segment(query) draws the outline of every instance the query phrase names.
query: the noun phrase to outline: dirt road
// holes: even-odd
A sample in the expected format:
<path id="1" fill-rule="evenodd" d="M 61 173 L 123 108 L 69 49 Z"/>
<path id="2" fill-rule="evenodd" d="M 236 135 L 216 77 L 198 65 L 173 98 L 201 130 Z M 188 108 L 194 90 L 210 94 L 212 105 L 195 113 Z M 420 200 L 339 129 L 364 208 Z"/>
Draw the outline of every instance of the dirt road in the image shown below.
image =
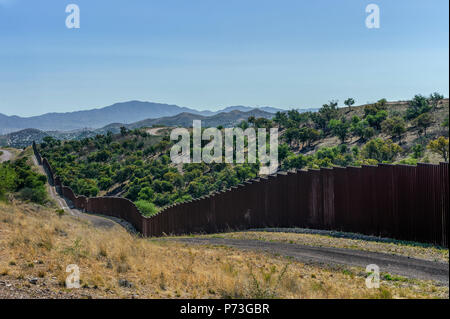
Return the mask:
<path id="1" fill-rule="evenodd" d="M 305 246 L 296 244 L 279 243 L 256 240 L 229 239 L 221 238 L 200 238 L 190 237 L 188 238 L 174 238 L 168 239 L 190 244 L 217 245 L 226 246 L 246 250 L 258 250 L 293 258 L 301 262 L 308 263 L 328 265 L 343 265 L 365 267 L 370 264 L 374 264 L 378 265 L 381 273 L 385 272 L 410 278 L 433 280 L 447 284 L 449 283 L 449 263 L 437 262 L 416 259 L 402 256 L 349 249 Z"/>
<path id="2" fill-rule="evenodd" d="M 5 162 L 12 159 L 13 155 L 12 153 L 6 150 L 2 149 L 0 149 L 3 153 L 4 154 L 0 155 L 0 163 Z"/>
<path id="3" fill-rule="evenodd" d="M 116 225 L 120 225 L 124 226 L 123 224 L 108 218 L 96 215 L 88 214 L 84 213 L 77 209 L 73 208 L 73 205 L 58 194 L 54 186 L 48 185 L 48 192 L 51 198 L 55 200 L 59 207 L 72 216 L 85 220 L 92 223 L 95 227 L 99 227 L 110 228 Z M 42 166 L 38 164 L 36 157 L 33 155 L 32 157 L 34 165 L 39 168 L 39 170 L 42 174 L 46 175 L 46 173 Z"/>

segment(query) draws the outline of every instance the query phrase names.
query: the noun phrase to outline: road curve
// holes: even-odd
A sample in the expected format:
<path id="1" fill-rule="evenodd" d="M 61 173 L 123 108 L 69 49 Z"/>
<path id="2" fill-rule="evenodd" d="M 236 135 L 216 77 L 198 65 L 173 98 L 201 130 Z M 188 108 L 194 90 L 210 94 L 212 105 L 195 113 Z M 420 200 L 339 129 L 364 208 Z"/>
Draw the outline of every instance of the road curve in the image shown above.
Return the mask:
<path id="1" fill-rule="evenodd" d="M 121 223 L 116 222 L 111 219 L 105 217 L 94 215 L 84 213 L 77 209 L 73 208 L 73 205 L 58 194 L 54 186 L 48 185 L 49 192 L 48 192 L 51 198 L 53 198 L 60 208 L 70 215 L 92 223 L 93 226 L 98 227 L 106 228 L 110 228 L 116 225 L 121 225 Z M 38 164 L 36 157 L 32 154 L 32 159 L 34 164 L 39 170 L 42 174 L 46 175 L 46 173 L 42 166 Z"/>
<path id="2" fill-rule="evenodd" d="M 270 242 L 255 240 L 246 240 L 204 237 L 200 238 L 190 237 L 188 238 L 170 238 L 170 240 L 176 240 L 184 243 L 195 244 L 222 245 L 245 250 L 259 250 L 284 256 L 291 257 L 301 262 L 314 264 L 339 265 L 357 266 L 365 268 L 368 264 L 375 264 L 379 266 L 380 272 L 384 272 L 411 278 L 427 280 L 432 280 L 448 284 L 449 282 L 449 263 L 436 262 L 402 256 L 349 249 L 338 248 L 316 247 L 293 244 Z"/>

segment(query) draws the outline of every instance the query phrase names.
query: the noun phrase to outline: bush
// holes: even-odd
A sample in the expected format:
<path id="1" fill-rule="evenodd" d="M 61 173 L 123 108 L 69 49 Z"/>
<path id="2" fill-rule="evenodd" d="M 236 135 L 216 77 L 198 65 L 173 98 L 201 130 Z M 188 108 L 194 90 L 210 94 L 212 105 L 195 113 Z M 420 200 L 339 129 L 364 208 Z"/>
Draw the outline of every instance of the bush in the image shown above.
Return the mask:
<path id="1" fill-rule="evenodd" d="M 381 123 L 381 125 L 383 132 L 384 132 L 392 137 L 396 137 L 400 138 L 406 131 L 406 124 L 404 120 L 400 117 L 396 116 L 395 116 L 388 118 Z"/>
<path id="2" fill-rule="evenodd" d="M 419 135 L 423 132 L 425 136 L 427 128 L 431 126 L 433 122 L 433 120 L 432 116 L 428 113 L 425 113 L 418 116 L 417 117 L 414 121 L 417 126 L 418 126 L 419 130 Z"/>
<path id="3" fill-rule="evenodd" d="M 415 144 L 411 149 L 413 153 L 412 154 L 412 158 L 417 159 L 421 158 L 424 154 L 424 147 L 420 144 Z"/>
<path id="4" fill-rule="evenodd" d="M 449 153 L 449 139 L 442 136 L 440 136 L 440 137 L 434 140 L 430 141 L 430 142 L 427 146 L 432 152 L 437 154 L 443 157 L 444 161 L 447 162 Z"/>
<path id="5" fill-rule="evenodd" d="M 19 195 L 22 200 L 36 202 L 34 203 L 44 204 L 47 200 L 47 194 L 46 190 L 44 186 L 38 186 L 40 187 L 32 188 L 26 187 L 22 189 L 19 193 Z"/>
<path id="6" fill-rule="evenodd" d="M 374 159 L 380 162 L 392 162 L 395 158 L 402 150 L 402 149 L 399 145 L 394 143 L 389 139 L 384 141 L 380 138 L 376 138 L 369 141 L 362 149 L 362 154 L 364 158 L 369 159 Z"/>
<path id="7" fill-rule="evenodd" d="M 408 108 L 406 112 L 406 119 L 410 120 L 416 118 L 420 115 L 425 113 L 431 110 L 431 107 L 427 98 L 421 95 L 415 95 L 413 99 L 410 102 Z"/>
<path id="8" fill-rule="evenodd" d="M 343 144 L 347 138 L 348 134 L 348 130 L 350 126 L 349 123 L 345 122 L 345 119 L 341 120 L 331 119 L 328 124 L 328 126 L 330 129 L 333 135 L 337 136 L 341 141 Z"/>
<path id="9" fill-rule="evenodd" d="M 143 215 L 148 217 L 151 216 L 156 215 L 158 211 L 157 207 L 151 202 L 143 200 L 139 200 L 134 203 L 141 213 Z"/>
<path id="10" fill-rule="evenodd" d="M 3 198 L 6 192 L 9 192 L 14 190 L 16 186 L 17 175 L 13 168 L 6 164 L 0 164 L 0 199 Z"/>
<path id="11" fill-rule="evenodd" d="M 383 110 L 380 110 L 382 111 L 378 111 L 375 115 L 371 115 L 373 114 L 367 116 L 366 119 L 370 126 L 376 129 L 381 129 L 381 123 L 386 119 L 388 115 L 387 111 Z"/>

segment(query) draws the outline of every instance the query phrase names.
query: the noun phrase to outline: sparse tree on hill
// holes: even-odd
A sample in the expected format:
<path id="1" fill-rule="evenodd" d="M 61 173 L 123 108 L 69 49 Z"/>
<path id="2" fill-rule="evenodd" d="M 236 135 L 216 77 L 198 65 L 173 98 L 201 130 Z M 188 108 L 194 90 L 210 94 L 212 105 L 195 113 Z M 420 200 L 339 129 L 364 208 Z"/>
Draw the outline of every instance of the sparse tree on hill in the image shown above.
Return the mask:
<path id="1" fill-rule="evenodd" d="M 382 127 L 382 131 L 389 135 L 393 138 L 397 138 L 400 140 L 402 136 L 406 131 L 406 124 L 404 120 L 400 117 L 396 116 L 388 118 L 382 122 L 381 127 Z"/>
<path id="2" fill-rule="evenodd" d="M 287 116 L 286 112 L 282 112 L 278 111 L 279 112 L 276 112 L 274 119 L 273 117 L 273 122 L 277 123 L 280 127 L 286 127 L 287 125 L 288 120 L 288 116 Z"/>
<path id="3" fill-rule="evenodd" d="M 344 101 L 344 103 L 347 107 L 348 105 L 348 107 L 350 111 L 351 107 L 355 102 L 356 101 L 352 98 L 348 98 L 348 99 Z"/>
<path id="4" fill-rule="evenodd" d="M 406 111 L 406 119 L 410 119 L 409 120 L 417 118 L 420 115 L 429 111 L 430 111 L 431 107 L 429 106 L 429 102 L 427 98 L 421 95 L 415 95 L 413 99 L 409 102 L 409 105 Z"/>
<path id="5" fill-rule="evenodd" d="M 398 144 L 394 143 L 389 139 L 384 141 L 380 138 L 376 138 L 371 140 L 367 143 L 363 147 L 361 152 L 364 158 L 377 160 L 379 162 L 387 161 L 388 162 L 392 162 L 399 153 L 402 152 L 402 148 Z"/>
<path id="6" fill-rule="evenodd" d="M 430 127 L 433 121 L 432 116 L 428 113 L 424 113 L 420 115 L 415 119 L 415 120 L 416 125 L 419 127 L 419 136 L 422 131 L 426 137 L 426 131 L 428 127 Z"/>
<path id="7" fill-rule="evenodd" d="M 435 109 L 439 103 L 439 101 L 443 99 L 445 97 L 437 92 L 435 92 L 430 95 L 429 99 L 431 102 L 433 109 Z"/>
<path id="8" fill-rule="evenodd" d="M 443 157 L 444 161 L 446 162 L 448 161 L 449 149 L 449 139 L 442 136 L 434 140 L 430 141 L 427 147 L 430 150 L 434 153 L 438 154 Z"/>
<path id="9" fill-rule="evenodd" d="M 349 127 L 349 123 L 344 120 L 346 119 L 339 120 L 333 119 L 329 121 L 329 129 L 330 127 L 332 133 L 340 139 L 342 143 L 344 143 L 348 136 Z"/>

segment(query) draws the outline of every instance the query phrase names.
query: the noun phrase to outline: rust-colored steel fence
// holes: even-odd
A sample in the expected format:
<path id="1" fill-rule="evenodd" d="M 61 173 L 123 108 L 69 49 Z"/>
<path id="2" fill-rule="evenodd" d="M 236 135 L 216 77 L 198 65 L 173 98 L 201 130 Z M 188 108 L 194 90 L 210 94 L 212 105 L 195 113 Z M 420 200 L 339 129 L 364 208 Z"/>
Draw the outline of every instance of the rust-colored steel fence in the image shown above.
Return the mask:
<path id="1" fill-rule="evenodd" d="M 134 204 L 127 199 L 115 197 L 105 197 L 89 198 L 75 195 L 71 189 L 62 185 L 58 177 L 54 176 L 47 159 L 41 157 L 35 144 L 33 146 L 36 156 L 48 173 L 50 183 L 54 184 L 58 192 L 73 203 L 77 209 L 117 217 L 129 222 L 144 236 L 176 235 L 194 233 L 210 233 L 266 227 L 300 227 L 344 231 L 435 244 L 448 247 L 448 212 L 449 208 L 448 193 L 449 188 L 448 163 L 442 163 L 438 165 L 422 164 L 415 166 L 381 164 L 377 166 L 370 166 L 309 170 L 301 170 L 286 173 L 282 172 L 263 178 L 254 179 L 232 188 L 216 192 L 204 197 L 164 208 L 157 215 L 147 218 L 142 216 Z"/>

